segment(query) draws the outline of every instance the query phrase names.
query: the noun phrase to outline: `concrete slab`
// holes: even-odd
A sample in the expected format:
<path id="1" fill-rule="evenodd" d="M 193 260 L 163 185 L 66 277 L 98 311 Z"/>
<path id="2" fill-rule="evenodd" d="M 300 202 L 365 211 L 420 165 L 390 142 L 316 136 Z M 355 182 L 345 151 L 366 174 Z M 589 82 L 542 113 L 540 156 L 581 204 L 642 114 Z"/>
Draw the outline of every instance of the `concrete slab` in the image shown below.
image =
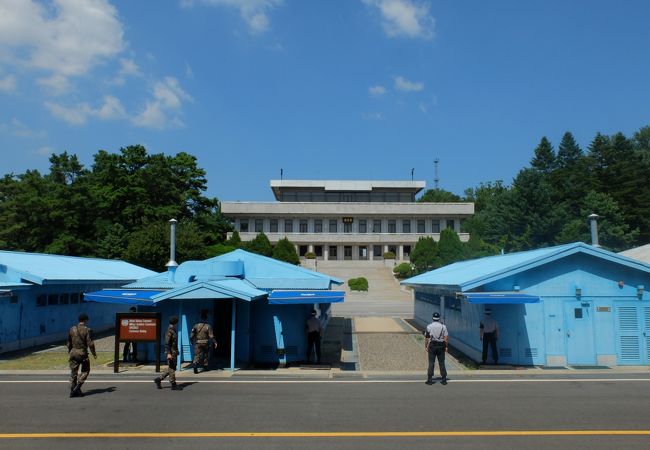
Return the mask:
<path id="1" fill-rule="evenodd" d="M 358 333 L 378 332 L 387 333 L 395 333 L 404 332 L 403 326 L 399 323 L 399 319 L 387 317 L 354 317 L 355 327 L 355 331 Z"/>

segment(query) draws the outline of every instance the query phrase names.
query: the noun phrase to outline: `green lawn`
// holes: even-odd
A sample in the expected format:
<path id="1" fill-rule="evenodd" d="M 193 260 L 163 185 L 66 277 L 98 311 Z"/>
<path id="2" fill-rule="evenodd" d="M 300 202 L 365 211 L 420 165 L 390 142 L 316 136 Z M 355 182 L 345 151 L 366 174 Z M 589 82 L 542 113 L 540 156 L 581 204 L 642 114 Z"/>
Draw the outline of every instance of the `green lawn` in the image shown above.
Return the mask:
<path id="1" fill-rule="evenodd" d="M 68 361 L 68 352 L 48 351 L 50 352 L 34 353 L 0 360 L 0 370 L 33 370 L 56 369 L 65 369 L 69 368 Z M 97 360 L 90 355 L 91 367 L 99 365 L 105 365 L 113 361 L 114 352 L 97 352 Z"/>

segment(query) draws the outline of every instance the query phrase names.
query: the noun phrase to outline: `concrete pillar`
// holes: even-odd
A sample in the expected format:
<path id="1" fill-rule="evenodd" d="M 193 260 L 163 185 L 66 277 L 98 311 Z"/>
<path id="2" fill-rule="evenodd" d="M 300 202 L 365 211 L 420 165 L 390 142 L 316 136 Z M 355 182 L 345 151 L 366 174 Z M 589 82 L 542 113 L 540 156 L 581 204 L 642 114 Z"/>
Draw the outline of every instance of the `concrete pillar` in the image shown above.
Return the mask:
<path id="1" fill-rule="evenodd" d="M 385 253 L 389 251 L 388 249 L 388 245 L 384 245 L 383 248 L 383 252 Z"/>
<path id="2" fill-rule="evenodd" d="M 312 252 L 313 254 L 314 250 L 314 246 L 313 244 L 309 244 L 308 247 L 308 252 Z"/>
<path id="3" fill-rule="evenodd" d="M 398 248 L 398 258 L 400 261 L 404 259 L 403 246 L 404 245 L 399 245 Z"/>
<path id="4" fill-rule="evenodd" d="M 328 261 L 329 259 L 329 245 L 324 244 L 323 247 L 323 259 L 324 261 Z"/>

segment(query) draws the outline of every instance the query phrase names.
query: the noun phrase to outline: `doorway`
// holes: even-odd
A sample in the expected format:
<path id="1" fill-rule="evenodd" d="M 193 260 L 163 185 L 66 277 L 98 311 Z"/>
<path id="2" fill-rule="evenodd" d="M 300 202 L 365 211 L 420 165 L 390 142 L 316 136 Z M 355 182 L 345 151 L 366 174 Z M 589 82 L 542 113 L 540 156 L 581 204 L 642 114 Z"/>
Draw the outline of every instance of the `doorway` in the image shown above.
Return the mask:
<path id="1" fill-rule="evenodd" d="M 230 365 L 231 337 L 231 330 L 233 299 L 219 299 L 214 301 L 213 327 L 216 340 L 218 345 L 216 349 L 212 349 L 215 361 L 221 367 Z"/>

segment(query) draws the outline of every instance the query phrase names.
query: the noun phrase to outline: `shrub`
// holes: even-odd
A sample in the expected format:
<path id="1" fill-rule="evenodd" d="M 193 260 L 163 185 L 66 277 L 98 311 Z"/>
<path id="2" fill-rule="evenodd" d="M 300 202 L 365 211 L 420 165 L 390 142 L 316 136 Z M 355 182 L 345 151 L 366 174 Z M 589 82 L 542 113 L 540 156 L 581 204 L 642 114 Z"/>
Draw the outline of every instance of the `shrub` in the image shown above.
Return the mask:
<path id="1" fill-rule="evenodd" d="M 274 248 L 272 257 L 275 259 L 297 265 L 301 264 L 299 258 L 295 248 L 295 245 L 288 240 L 285 236 L 284 238 L 280 239 Z"/>
<path id="2" fill-rule="evenodd" d="M 305 258 L 308 259 L 316 259 L 316 254 L 313 252 L 308 252 L 305 254 Z"/>
<path id="3" fill-rule="evenodd" d="M 383 257 L 385 259 L 395 259 L 395 253 L 390 251 L 386 252 L 384 252 Z"/>
<path id="4" fill-rule="evenodd" d="M 409 263 L 405 263 L 400 264 L 393 268 L 393 272 L 397 278 L 403 279 L 404 278 L 408 278 L 412 276 L 414 272 L 413 266 Z"/>
<path id="5" fill-rule="evenodd" d="M 350 288 L 350 290 L 355 291 L 368 291 L 368 281 L 367 279 L 363 277 L 358 277 L 360 278 L 352 278 L 348 280 L 348 284 Z"/>

